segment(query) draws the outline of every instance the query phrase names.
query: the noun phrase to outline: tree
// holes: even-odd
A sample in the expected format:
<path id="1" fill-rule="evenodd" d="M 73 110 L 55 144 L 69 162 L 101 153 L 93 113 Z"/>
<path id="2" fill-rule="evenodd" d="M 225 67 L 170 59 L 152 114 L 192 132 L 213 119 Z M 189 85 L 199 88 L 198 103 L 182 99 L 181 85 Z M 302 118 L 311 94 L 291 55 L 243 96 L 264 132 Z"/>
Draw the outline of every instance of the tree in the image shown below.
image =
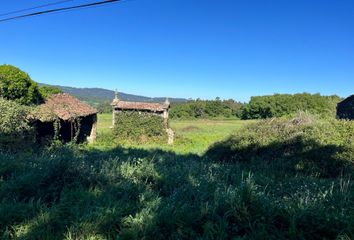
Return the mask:
<path id="1" fill-rule="evenodd" d="M 62 90 L 56 87 L 48 86 L 41 86 L 39 89 L 39 91 L 42 97 L 45 98 L 46 98 L 54 94 L 64 93 L 62 91 Z"/>
<path id="2" fill-rule="evenodd" d="M 37 85 L 30 77 L 29 75 L 18 68 L 11 65 L 0 65 L 0 96 L 8 100 L 12 100 L 20 104 L 26 105 L 39 104 L 42 100 L 42 98 Z"/>

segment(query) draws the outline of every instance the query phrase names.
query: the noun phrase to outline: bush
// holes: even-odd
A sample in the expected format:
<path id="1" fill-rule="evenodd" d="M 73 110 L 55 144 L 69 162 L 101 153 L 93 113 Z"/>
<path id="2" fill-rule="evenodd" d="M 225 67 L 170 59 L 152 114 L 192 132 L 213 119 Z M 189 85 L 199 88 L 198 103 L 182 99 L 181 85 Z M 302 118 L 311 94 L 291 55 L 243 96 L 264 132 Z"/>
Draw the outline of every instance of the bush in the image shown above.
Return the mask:
<path id="1" fill-rule="evenodd" d="M 115 119 L 116 119 L 116 123 L 113 130 L 113 133 L 118 140 L 124 141 L 147 142 L 153 140 L 157 140 L 166 141 L 167 137 L 166 128 L 164 121 L 164 119 L 159 116 L 157 116 L 136 112 L 123 112 L 116 114 Z"/>
<path id="2" fill-rule="evenodd" d="M 331 120 L 322 120 L 312 115 L 302 113 L 293 118 L 287 119 L 270 119 L 249 125 L 229 138 L 221 142 L 214 144 L 207 152 L 207 156 L 220 161 L 235 162 L 249 162 L 255 164 L 267 164 L 282 165 L 284 169 L 291 171 L 295 171 L 327 177 L 337 176 L 346 171 L 350 171 L 354 169 L 354 122 L 347 121 Z"/>
<path id="3" fill-rule="evenodd" d="M 42 97 L 38 89 L 37 83 L 31 80 L 28 74 L 13 66 L 9 65 L 0 65 L 0 96 L 8 100 L 13 100 L 21 104 L 25 105 L 38 104 L 42 102 Z"/>
<path id="4" fill-rule="evenodd" d="M 338 96 L 322 96 L 319 94 L 313 94 L 304 93 L 300 94 L 277 94 L 269 96 L 261 96 L 251 97 L 250 103 L 242 107 L 242 119 L 262 119 L 276 117 L 280 117 L 289 115 L 294 114 L 299 111 L 305 111 L 327 117 L 335 117 L 336 113 L 336 106 L 340 99 Z"/>
<path id="5" fill-rule="evenodd" d="M 29 124 L 27 117 L 28 112 L 26 107 L 22 106 L 15 102 L 2 99 L 0 99 L 0 150 L 15 150 L 21 143 L 21 150 L 23 150 L 23 146 L 28 144 L 32 142 L 33 138 L 33 133 L 32 129 Z"/>

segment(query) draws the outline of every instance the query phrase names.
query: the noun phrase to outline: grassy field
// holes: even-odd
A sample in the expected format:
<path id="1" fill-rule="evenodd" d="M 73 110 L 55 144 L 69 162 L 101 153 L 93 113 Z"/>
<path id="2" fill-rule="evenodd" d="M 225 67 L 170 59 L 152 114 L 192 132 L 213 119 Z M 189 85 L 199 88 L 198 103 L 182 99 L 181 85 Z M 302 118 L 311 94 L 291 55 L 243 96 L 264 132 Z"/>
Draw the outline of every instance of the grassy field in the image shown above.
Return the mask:
<path id="1" fill-rule="evenodd" d="M 110 115 L 99 115 L 99 139 L 94 145 L 55 144 L 46 149 L 22 151 L 16 154 L 0 152 L 0 239 L 162 239 L 313 239 L 354 239 L 354 189 L 353 185 L 354 167 L 354 123 L 348 121 L 320 120 L 310 117 L 262 121 L 258 124 L 248 125 L 242 120 L 171 121 L 171 126 L 177 134 L 175 146 L 154 144 L 146 145 L 119 145 L 110 134 Z"/>
<path id="2" fill-rule="evenodd" d="M 178 153 L 190 153 L 203 154 L 212 143 L 222 140 L 245 125 L 254 121 L 250 120 L 244 121 L 246 120 L 170 120 L 170 127 L 175 131 L 175 144 L 172 146 L 157 144 L 145 144 L 142 146 L 135 146 L 142 148 L 157 148 L 174 151 Z M 112 131 L 110 128 L 112 124 L 112 118 L 111 114 L 100 114 L 98 117 L 98 138 L 104 138 Z M 99 142 L 98 147 L 102 147 L 101 141 Z M 113 147 L 116 144 L 112 143 Z"/>

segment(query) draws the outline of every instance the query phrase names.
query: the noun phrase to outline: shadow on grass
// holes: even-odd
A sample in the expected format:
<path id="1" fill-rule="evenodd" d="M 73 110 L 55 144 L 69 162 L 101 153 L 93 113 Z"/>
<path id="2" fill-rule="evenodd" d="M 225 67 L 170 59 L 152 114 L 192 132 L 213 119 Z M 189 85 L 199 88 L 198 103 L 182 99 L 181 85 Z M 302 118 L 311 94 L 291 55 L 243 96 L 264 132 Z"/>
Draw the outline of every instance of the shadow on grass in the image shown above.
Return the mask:
<path id="1" fill-rule="evenodd" d="M 81 150 L 65 147 L 30 158 L 19 156 L 0 156 L 0 173 L 2 181 L 0 187 L 0 231 L 4 238 L 33 239 L 85 239 L 89 238 L 118 239 L 230 239 L 236 236 L 252 239 L 306 238 L 317 239 L 329 238 L 333 239 L 343 233 L 353 237 L 354 225 L 352 221 L 354 200 L 351 185 L 343 186 L 344 190 L 313 199 L 304 200 L 311 196 L 315 196 L 331 186 L 334 182 L 312 177 L 329 161 L 333 159 L 338 163 L 336 155 L 344 150 L 334 146 L 318 146 L 311 142 L 311 150 L 308 144 L 300 139 L 296 144 L 286 145 L 279 144 L 263 147 L 254 146 L 244 149 L 235 149 L 230 146 L 216 145 L 204 156 L 189 154 L 183 155 L 161 150 L 148 150 L 117 147 L 108 151 L 92 150 Z M 294 199 L 285 201 L 281 190 L 277 190 L 279 183 L 272 178 L 273 174 L 283 176 L 281 184 L 296 181 L 292 189 L 300 189 L 315 181 L 322 186 L 312 186 L 291 195 Z M 258 169 L 251 166 L 258 161 L 264 169 Z M 256 179 L 268 179 L 264 187 Z M 338 174 L 343 168 L 334 166 L 338 171 L 333 176 Z M 324 167 L 333 168 L 332 164 Z"/>
<path id="2" fill-rule="evenodd" d="M 228 139 L 214 144 L 205 154 L 205 156 L 216 161 L 235 163 L 240 162 L 269 167 L 273 167 L 279 171 L 289 172 L 294 174 L 298 173 L 302 173 L 306 175 L 311 175 L 330 178 L 353 173 L 354 169 L 354 154 L 353 149 L 348 146 L 326 145 L 322 145 L 313 140 L 308 140 L 301 137 L 297 137 L 286 142 L 273 142 L 264 146 L 257 144 L 249 144 L 245 147 L 237 140 Z"/>

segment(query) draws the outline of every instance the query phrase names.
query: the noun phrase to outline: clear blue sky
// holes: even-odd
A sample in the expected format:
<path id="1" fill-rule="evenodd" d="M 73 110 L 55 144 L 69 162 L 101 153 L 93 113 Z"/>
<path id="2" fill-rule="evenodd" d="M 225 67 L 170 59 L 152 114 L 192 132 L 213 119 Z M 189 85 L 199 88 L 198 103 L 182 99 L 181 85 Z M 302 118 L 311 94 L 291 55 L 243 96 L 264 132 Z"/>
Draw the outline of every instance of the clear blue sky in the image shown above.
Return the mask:
<path id="1" fill-rule="evenodd" d="M 344 97 L 354 93 L 354 0 L 349 0 L 130 0 L 120 3 L 83 10 L 53 14 L 0 23 L 0 64 L 6 63 L 15 65 L 28 72 L 33 79 L 39 82 L 79 87 L 99 87 L 111 89 L 117 88 L 124 92 L 149 96 L 155 96 L 215 98 L 216 96 L 246 101 L 253 95 L 305 92 L 326 94 L 337 94 Z M 1 13 L 12 11 L 58 0 L 1 0 Z M 76 0 L 62 6 L 91 2 L 96 0 Z"/>

